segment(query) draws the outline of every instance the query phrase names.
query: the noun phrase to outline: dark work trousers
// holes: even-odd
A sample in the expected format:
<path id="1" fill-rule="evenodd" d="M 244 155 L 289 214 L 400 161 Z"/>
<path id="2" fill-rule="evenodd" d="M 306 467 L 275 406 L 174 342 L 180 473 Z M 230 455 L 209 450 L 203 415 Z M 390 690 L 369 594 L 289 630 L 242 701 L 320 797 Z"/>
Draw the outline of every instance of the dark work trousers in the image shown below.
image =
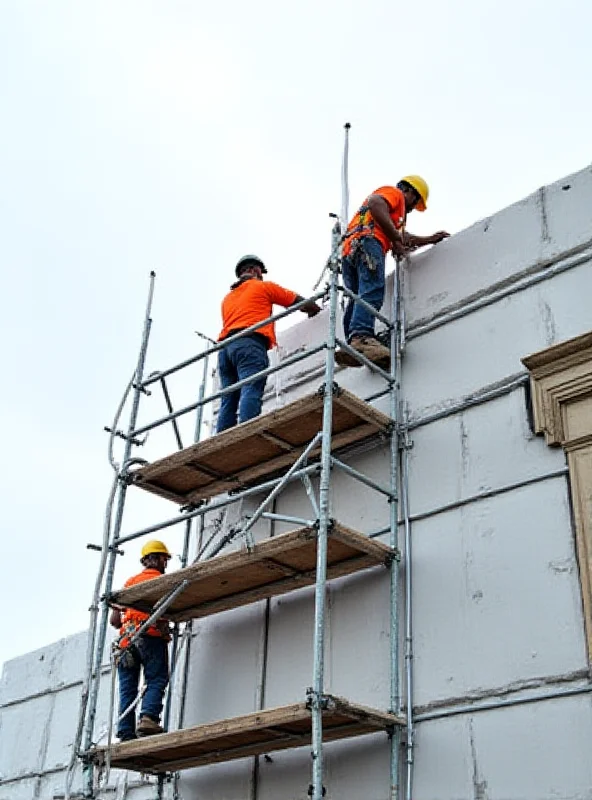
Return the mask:
<path id="1" fill-rule="evenodd" d="M 219 352 L 218 365 L 221 388 L 226 388 L 267 368 L 269 364 L 265 337 L 251 334 L 228 344 Z M 267 378 L 262 378 L 248 384 L 237 391 L 222 396 L 217 425 L 218 433 L 236 425 L 237 421 L 241 423 L 258 416 L 261 412 L 262 398 Z"/>
<path id="2" fill-rule="evenodd" d="M 365 237 L 355 243 L 351 254 L 343 258 L 342 266 L 343 280 L 346 287 L 359 296 L 378 311 L 383 305 L 385 293 L 385 255 L 381 244 L 375 237 Z M 366 336 L 373 336 L 375 320 L 372 314 L 361 306 L 348 298 L 343 320 L 345 338 L 349 342 L 353 336 L 359 335 Z M 375 268 L 370 270 L 369 263 Z"/>
<path id="3" fill-rule="evenodd" d="M 143 667 L 146 690 L 141 703 L 141 714 L 159 722 L 163 704 L 163 696 L 169 680 L 168 659 L 168 643 L 161 637 L 146 635 L 139 638 L 135 645 L 136 659 L 123 659 L 118 665 L 119 693 L 119 715 L 137 698 L 141 671 Z M 118 738 L 123 739 L 134 738 L 136 731 L 136 714 L 134 708 L 118 724 Z"/>

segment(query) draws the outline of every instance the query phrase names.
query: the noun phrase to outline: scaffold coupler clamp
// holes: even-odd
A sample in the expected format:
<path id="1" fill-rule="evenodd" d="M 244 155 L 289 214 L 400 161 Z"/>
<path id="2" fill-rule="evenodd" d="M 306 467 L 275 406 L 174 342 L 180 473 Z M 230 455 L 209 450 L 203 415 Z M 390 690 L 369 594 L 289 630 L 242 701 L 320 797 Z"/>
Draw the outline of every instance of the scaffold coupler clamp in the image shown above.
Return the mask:
<path id="1" fill-rule="evenodd" d="M 151 396 L 151 391 L 149 390 L 142 384 L 134 381 L 132 384 L 132 388 L 135 390 L 140 392 L 147 396 Z"/>
<path id="2" fill-rule="evenodd" d="M 86 548 L 93 551 L 102 552 L 104 546 L 92 543 L 87 543 Z M 113 544 L 108 545 L 108 550 L 117 554 L 118 555 L 125 555 L 124 551 Z"/>
<path id="3" fill-rule="evenodd" d="M 337 382 L 333 381 L 331 385 L 331 392 L 334 397 L 338 397 L 342 394 L 343 390 Z M 319 387 L 316 393 L 319 397 L 324 397 L 325 393 L 326 384 L 324 381 Z"/>
<path id="4" fill-rule="evenodd" d="M 132 444 L 138 446 L 143 446 L 148 438 L 146 437 L 143 439 L 134 438 L 129 436 L 122 431 L 118 429 L 114 430 L 108 426 L 104 426 L 104 431 L 109 433 L 115 437 L 119 438 L 125 441 L 128 441 Z"/>
<path id="5" fill-rule="evenodd" d="M 132 470 L 130 472 L 130 467 L 135 466 L 143 467 L 149 463 L 145 458 L 134 457 L 127 460 L 122 466 L 118 477 L 121 482 L 130 485 L 134 483 L 136 471 Z"/>
<path id="6" fill-rule="evenodd" d="M 394 548 L 394 550 L 385 556 L 384 563 L 386 567 L 390 567 L 394 563 L 400 563 L 402 558 L 400 548 Z"/>
<path id="7" fill-rule="evenodd" d="M 180 507 L 179 511 L 183 514 L 192 512 L 196 510 L 205 504 L 206 500 L 201 500 L 197 501 L 194 501 L 186 504 Z"/>
<path id="8" fill-rule="evenodd" d="M 307 793 L 309 797 L 313 797 L 314 791 L 314 786 L 310 783 L 308 789 Z M 327 792 L 327 790 L 325 786 L 323 786 L 322 789 L 322 796 L 325 797 Z"/>
<path id="9" fill-rule="evenodd" d="M 394 430 L 396 431 L 398 447 L 399 450 L 409 450 L 413 448 L 414 443 L 409 434 L 408 424 L 406 420 L 404 423 L 394 423 Z"/>
<path id="10" fill-rule="evenodd" d="M 309 710 L 315 707 L 325 710 L 329 709 L 330 702 L 330 698 L 324 694 L 315 692 L 314 687 L 308 687 L 306 693 L 306 705 Z"/>

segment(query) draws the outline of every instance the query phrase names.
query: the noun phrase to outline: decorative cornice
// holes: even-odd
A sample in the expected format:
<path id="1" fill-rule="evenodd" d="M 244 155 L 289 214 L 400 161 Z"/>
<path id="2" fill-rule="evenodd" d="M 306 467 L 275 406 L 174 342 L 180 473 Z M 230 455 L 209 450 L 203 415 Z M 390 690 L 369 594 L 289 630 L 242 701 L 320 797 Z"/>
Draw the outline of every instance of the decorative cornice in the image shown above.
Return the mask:
<path id="1" fill-rule="evenodd" d="M 576 439 L 592 431 L 592 331 L 553 346 L 522 359 L 522 363 L 530 370 L 535 426 L 535 432 L 545 434 L 548 445 L 561 445 L 567 448 L 572 439 Z M 582 416 L 590 422 L 584 423 L 587 430 L 582 430 Z M 583 404 L 589 397 L 590 403 Z"/>
<path id="2" fill-rule="evenodd" d="M 556 370 L 560 366 L 564 359 L 573 359 L 578 360 L 587 354 L 589 358 L 592 348 L 592 331 L 557 344 L 522 359 L 522 363 L 531 371 L 539 370 L 544 367 L 551 367 Z"/>

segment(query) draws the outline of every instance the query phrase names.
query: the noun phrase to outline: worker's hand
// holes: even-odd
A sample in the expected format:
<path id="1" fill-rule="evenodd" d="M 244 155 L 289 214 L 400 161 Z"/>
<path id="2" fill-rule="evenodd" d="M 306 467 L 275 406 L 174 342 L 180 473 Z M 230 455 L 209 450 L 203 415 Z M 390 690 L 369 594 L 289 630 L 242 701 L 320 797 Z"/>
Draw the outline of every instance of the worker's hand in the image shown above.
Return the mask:
<path id="1" fill-rule="evenodd" d="M 430 237 L 429 236 L 431 244 L 436 244 L 447 238 L 451 237 L 449 233 L 445 231 L 439 231 L 435 233 Z"/>
<path id="2" fill-rule="evenodd" d="M 309 318 L 311 318 L 317 315 L 323 309 L 315 303 L 311 307 L 307 309 L 307 314 Z"/>
<path id="3" fill-rule="evenodd" d="M 391 250 L 393 257 L 397 258 L 400 257 L 404 257 L 408 254 L 409 250 L 403 243 L 402 241 L 392 244 Z"/>

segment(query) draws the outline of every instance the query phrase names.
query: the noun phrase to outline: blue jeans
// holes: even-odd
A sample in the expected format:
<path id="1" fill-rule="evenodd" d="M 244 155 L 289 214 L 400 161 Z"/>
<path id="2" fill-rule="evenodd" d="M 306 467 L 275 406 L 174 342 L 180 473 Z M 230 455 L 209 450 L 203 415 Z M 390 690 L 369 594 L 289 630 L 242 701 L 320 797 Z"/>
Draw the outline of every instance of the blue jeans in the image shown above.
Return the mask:
<path id="1" fill-rule="evenodd" d="M 149 717 L 159 723 L 163 705 L 163 696 L 169 679 L 168 664 L 168 644 L 163 638 L 146 635 L 140 637 L 135 645 L 138 658 L 132 666 L 118 665 L 119 691 L 119 715 L 137 698 L 141 669 L 143 668 L 146 687 L 141 706 L 141 715 Z M 136 729 L 136 716 L 134 708 L 119 722 L 117 735 L 121 739 L 134 738 Z"/>
<path id="2" fill-rule="evenodd" d="M 247 336 L 229 344 L 219 352 L 218 365 L 221 388 L 226 388 L 267 368 L 269 364 L 266 345 L 260 336 Z M 237 419 L 241 423 L 258 416 L 261 412 L 262 398 L 267 378 L 262 378 L 246 385 L 239 390 L 222 396 L 217 425 L 218 433 L 236 425 Z"/>
<path id="3" fill-rule="evenodd" d="M 386 256 L 380 243 L 375 237 L 364 237 L 358 244 L 354 244 L 354 252 L 344 258 L 342 264 L 343 279 L 346 287 L 358 295 L 378 311 L 383 306 L 385 291 L 385 266 Z M 374 335 L 374 326 L 375 318 L 366 309 L 349 298 L 343 320 L 345 338 L 349 342 L 354 335 Z M 373 271 L 369 269 L 367 263 L 368 257 L 377 268 Z"/>

